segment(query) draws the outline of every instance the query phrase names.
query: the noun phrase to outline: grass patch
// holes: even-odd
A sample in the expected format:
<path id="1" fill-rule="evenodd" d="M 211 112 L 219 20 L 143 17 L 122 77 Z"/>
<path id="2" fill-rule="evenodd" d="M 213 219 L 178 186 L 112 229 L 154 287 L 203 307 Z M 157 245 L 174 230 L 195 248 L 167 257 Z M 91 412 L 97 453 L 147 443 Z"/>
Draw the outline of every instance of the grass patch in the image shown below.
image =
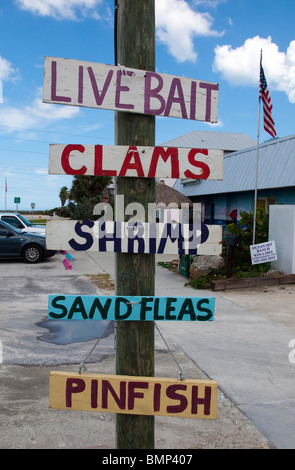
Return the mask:
<path id="1" fill-rule="evenodd" d="M 233 271 L 231 278 L 233 279 L 242 278 L 258 277 L 266 273 L 270 268 L 270 263 L 265 263 L 257 265 L 253 265 L 252 266 L 249 251 L 244 249 L 236 249 Z M 226 264 L 226 247 L 223 247 L 223 251 L 222 255 L 225 260 L 225 267 L 219 270 L 213 270 L 203 276 L 196 279 L 188 279 L 185 285 L 189 285 L 196 289 L 211 289 L 211 282 L 214 281 L 229 278 L 226 274 L 227 269 Z M 177 273 L 177 267 L 175 264 L 167 262 L 158 262 L 158 265 Z"/>
<path id="2" fill-rule="evenodd" d="M 218 271 L 213 271 L 199 278 L 195 279 L 189 279 L 186 283 L 186 285 L 189 285 L 197 289 L 209 289 L 211 286 L 211 282 L 214 281 L 228 278 L 226 274 L 226 266 L 224 268 Z M 262 265 L 250 266 L 248 269 L 244 270 L 239 267 L 234 268 L 233 275 L 232 273 L 231 279 L 248 278 L 259 277 L 268 271 L 270 267 L 270 263 L 266 263 Z"/>
<path id="3" fill-rule="evenodd" d="M 36 225 L 45 225 L 46 223 L 46 219 L 40 219 L 42 220 L 36 219 L 32 220 L 28 220 L 33 224 Z"/>
<path id="4" fill-rule="evenodd" d="M 158 265 L 172 271 L 177 272 L 178 266 L 170 262 L 158 262 Z"/>
<path id="5" fill-rule="evenodd" d="M 115 285 L 113 280 L 112 279 L 109 274 L 100 274 L 94 275 L 86 274 L 87 277 L 89 277 L 91 282 L 98 287 L 102 289 L 109 290 L 113 290 L 115 289 Z"/>

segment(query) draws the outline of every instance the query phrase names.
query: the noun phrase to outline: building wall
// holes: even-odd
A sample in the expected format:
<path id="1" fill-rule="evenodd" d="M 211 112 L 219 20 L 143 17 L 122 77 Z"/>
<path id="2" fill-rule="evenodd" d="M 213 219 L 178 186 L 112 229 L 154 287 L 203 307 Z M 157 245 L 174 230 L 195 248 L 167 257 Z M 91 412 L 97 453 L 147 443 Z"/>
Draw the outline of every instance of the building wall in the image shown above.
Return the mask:
<path id="1" fill-rule="evenodd" d="M 272 267 L 286 274 L 295 274 L 295 205 L 287 204 L 285 205 L 275 205 L 270 208 L 269 229 L 269 241 L 274 241 L 276 246 L 277 260 L 271 263 Z"/>
<path id="2" fill-rule="evenodd" d="M 241 211 L 249 212 L 254 210 L 254 191 L 248 191 L 246 192 L 197 196 L 190 197 L 193 202 L 201 202 L 205 208 L 203 211 L 204 217 L 204 222 L 207 224 L 223 225 L 223 227 L 235 220 L 235 215 L 239 221 Z M 269 206 L 273 204 L 295 204 L 295 187 L 289 187 L 287 188 L 278 188 L 262 190 L 258 190 L 258 198 L 257 205 L 265 208 L 268 213 L 269 209 Z"/>
<path id="3" fill-rule="evenodd" d="M 233 193 L 228 195 L 208 195 L 200 197 L 192 197 L 193 202 L 201 202 L 205 206 L 205 210 L 203 210 L 204 216 L 204 221 L 206 224 L 217 225 L 225 225 L 234 221 L 240 218 L 240 212 L 245 211 L 249 212 L 252 208 L 252 200 L 250 194 L 242 193 Z"/>

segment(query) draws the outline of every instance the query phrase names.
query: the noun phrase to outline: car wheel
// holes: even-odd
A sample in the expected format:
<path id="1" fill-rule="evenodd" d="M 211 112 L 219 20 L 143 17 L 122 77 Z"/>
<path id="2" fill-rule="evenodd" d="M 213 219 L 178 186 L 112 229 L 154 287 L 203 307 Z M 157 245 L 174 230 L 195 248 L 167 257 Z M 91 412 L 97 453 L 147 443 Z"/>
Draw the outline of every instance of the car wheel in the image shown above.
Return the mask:
<path id="1" fill-rule="evenodd" d="M 41 248 L 36 245 L 29 245 L 25 247 L 23 251 L 23 256 L 26 262 L 29 263 L 36 263 L 40 262 L 43 258 L 43 252 Z"/>

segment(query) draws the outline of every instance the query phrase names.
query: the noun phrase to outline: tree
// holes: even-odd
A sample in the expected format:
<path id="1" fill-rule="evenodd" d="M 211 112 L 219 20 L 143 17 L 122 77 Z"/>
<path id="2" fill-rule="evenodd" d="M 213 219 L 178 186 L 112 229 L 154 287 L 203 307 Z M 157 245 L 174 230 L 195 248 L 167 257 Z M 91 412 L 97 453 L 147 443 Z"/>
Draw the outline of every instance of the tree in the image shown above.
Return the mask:
<path id="1" fill-rule="evenodd" d="M 65 186 L 63 186 L 60 191 L 59 196 L 59 197 L 61 201 L 62 206 L 63 208 L 65 204 L 69 197 L 69 192 L 67 187 Z"/>
<path id="2" fill-rule="evenodd" d="M 256 265 L 252 265 L 250 250 L 250 245 L 252 245 L 253 235 L 253 226 L 254 214 L 252 210 L 249 214 L 245 211 L 241 211 L 240 214 L 241 218 L 239 219 L 238 224 L 231 223 L 226 226 L 227 231 L 235 236 L 239 236 L 241 240 L 241 246 L 234 249 L 234 262 L 239 272 L 246 272 L 250 273 L 265 272 L 269 270 L 270 263 L 265 263 Z M 263 208 L 257 206 L 256 215 L 256 243 L 263 243 L 268 241 L 268 233 L 269 219 Z"/>
<path id="3" fill-rule="evenodd" d="M 101 195 L 103 191 L 111 182 L 113 178 L 106 176 L 96 176 L 76 175 L 73 180 L 69 198 L 77 203 L 81 203 L 84 198 L 88 198 L 90 203 L 92 199 L 96 198 Z"/>
<path id="4" fill-rule="evenodd" d="M 252 243 L 254 214 L 251 210 L 249 214 L 245 211 L 241 211 L 240 214 L 241 217 L 238 224 L 231 223 L 226 226 L 227 230 L 234 235 L 241 236 L 242 238 L 243 245 L 248 248 Z M 257 207 L 256 212 L 256 232 L 257 243 L 262 243 L 268 241 L 268 229 L 269 221 L 268 214 L 266 214 L 264 209 L 260 207 Z"/>
<path id="5" fill-rule="evenodd" d="M 77 175 L 73 178 L 71 190 L 68 190 L 65 186 L 61 188 L 59 196 L 63 206 L 57 211 L 58 215 L 76 220 L 84 219 L 91 220 L 95 220 L 99 217 L 93 215 L 93 210 L 96 204 L 103 201 L 104 196 L 109 196 L 109 203 L 112 204 L 112 196 L 106 187 L 111 183 L 112 179 L 111 177 L 103 176 L 95 176 Z M 66 200 L 69 200 L 68 206 L 64 207 Z"/>

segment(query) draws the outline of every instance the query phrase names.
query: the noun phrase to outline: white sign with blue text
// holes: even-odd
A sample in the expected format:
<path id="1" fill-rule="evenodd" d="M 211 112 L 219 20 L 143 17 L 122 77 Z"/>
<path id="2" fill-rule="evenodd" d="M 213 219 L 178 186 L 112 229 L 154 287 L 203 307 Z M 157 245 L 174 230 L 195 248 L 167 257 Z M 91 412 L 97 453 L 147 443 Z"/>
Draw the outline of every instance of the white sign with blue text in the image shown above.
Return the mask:
<path id="1" fill-rule="evenodd" d="M 47 248 L 55 250 L 129 253 L 178 254 L 194 254 L 221 255 L 222 226 L 211 226 L 203 224 L 160 223 L 95 221 L 85 220 L 81 221 L 69 220 L 51 220 L 46 223 L 46 240 Z"/>
<path id="2" fill-rule="evenodd" d="M 277 255 L 276 250 L 275 241 L 269 241 L 267 242 L 266 242 L 250 246 L 251 259 L 252 265 L 263 263 L 270 262 L 277 260 Z"/>

